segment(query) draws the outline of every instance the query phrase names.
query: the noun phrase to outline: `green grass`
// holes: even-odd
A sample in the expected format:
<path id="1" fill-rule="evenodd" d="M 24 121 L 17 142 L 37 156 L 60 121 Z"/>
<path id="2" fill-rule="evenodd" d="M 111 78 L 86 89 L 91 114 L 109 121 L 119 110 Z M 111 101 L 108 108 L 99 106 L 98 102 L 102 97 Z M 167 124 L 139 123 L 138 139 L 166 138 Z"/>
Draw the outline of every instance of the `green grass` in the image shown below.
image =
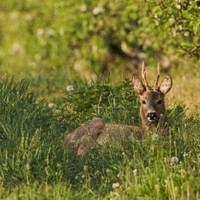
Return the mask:
<path id="1" fill-rule="evenodd" d="M 38 101 L 37 97 L 28 88 L 27 80 L 17 83 L 7 80 L 0 82 L 0 162 L 0 199 L 136 199 L 140 198 L 147 199 L 199 199 L 200 183 L 199 173 L 200 163 L 199 159 L 200 151 L 200 139 L 198 135 L 200 131 L 200 119 L 198 115 L 186 115 L 184 106 L 176 105 L 173 109 L 168 110 L 170 126 L 169 133 L 153 140 L 150 134 L 141 143 L 133 138 L 122 138 L 118 140 L 112 137 L 110 142 L 98 149 L 94 149 L 83 156 L 77 156 L 62 146 L 61 141 L 64 136 L 84 121 L 96 117 L 101 117 L 108 122 L 112 122 L 128 124 L 140 124 L 138 112 L 139 104 L 137 98 L 132 91 L 129 81 L 122 82 L 114 85 L 107 81 L 99 81 L 89 83 L 82 81 L 77 81 L 73 83 L 74 90 L 67 93 L 63 100 L 57 99 L 53 108 L 49 108 L 46 100 Z"/>
<path id="2" fill-rule="evenodd" d="M 199 87 L 199 48 L 189 55 L 189 51 L 199 43 L 199 3 L 195 1 L 166 1 L 162 3 L 156 0 L 146 1 L 120 1 L 116 0 L 108 1 L 69 0 L 65 3 L 59 0 L 37 1 L 39 0 L 19 1 L 7 0 L 0 2 L 0 72 L 1 76 L 0 85 L 0 199 L 121 199 L 200 199 L 200 160 L 200 123 L 199 110 L 200 106 Z M 170 73 L 173 77 L 173 89 L 167 96 L 167 105 L 172 106 L 168 110 L 170 127 L 167 135 L 152 139 L 151 135 L 147 136 L 141 143 L 131 138 L 112 139 L 101 148 L 92 150 L 84 156 L 77 156 L 62 146 L 62 138 L 86 120 L 101 116 L 107 123 L 141 124 L 139 116 L 139 102 L 137 97 L 133 92 L 128 80 L 117 83 L 113 81 L 129 79 L 132 73 L 139 73 L 139 66 L 143 60 L 147 66 L 149 82 L 153 83 L 157 61 L 161 64 L 161 73 Z M 7 77 L 14 76 L 16 80 L 11 80 Z M 69 85 L 73 85 L 74 90 L 66 91 L 73 87 Z M 87 79 L 83 82 L 79 77 Z M 28 81 L 22 80 L 25 77 Z M 110 80 L 105 79 L 109 76 Z"/>

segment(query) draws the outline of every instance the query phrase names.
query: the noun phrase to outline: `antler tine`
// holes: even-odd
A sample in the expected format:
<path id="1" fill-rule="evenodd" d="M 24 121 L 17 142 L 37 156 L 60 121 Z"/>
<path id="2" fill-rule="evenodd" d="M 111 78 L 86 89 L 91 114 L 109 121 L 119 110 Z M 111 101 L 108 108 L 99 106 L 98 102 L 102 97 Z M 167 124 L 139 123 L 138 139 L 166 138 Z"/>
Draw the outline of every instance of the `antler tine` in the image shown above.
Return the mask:
<path id="1" fill-rule="evenodd" d="M 157 68 L 157 75 L 156 79 L 154 83 L 154 89 L 152 90 L 156 91 L 158 88 L 158 84 L 160 76 L 160 65 L 158 61 Z"/>
<path id="2" fill-rule="evenodd" d="M 142 76 L 146 90 L 150 90 L 146 77 L 146 72 L 144 64 L 144 60 L 142 63 Z"/>

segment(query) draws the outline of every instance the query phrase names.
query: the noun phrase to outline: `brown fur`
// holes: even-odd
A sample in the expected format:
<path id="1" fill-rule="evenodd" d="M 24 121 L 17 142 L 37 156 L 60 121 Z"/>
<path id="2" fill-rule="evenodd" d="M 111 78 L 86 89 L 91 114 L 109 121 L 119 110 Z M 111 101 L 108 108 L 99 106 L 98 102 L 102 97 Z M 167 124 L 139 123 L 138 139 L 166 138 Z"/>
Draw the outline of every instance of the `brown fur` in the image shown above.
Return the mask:
<path id="1" fill-rule="evenodd" d="M 133 135 L 136 139 L 141 140 L 144 136 L 144 128 L 137 126 L 132 126 L 120 124 L 106 124 L 101 118 L 97 118 L 92 120 L 87 121 L 80 126 L 71 133 L 65 136 L 63 142 L 64 145 L 69 146 L 79 155 L 85 154 L 88 150 L 101 145 L 108 141 L 110 134 L 117 136 L 115 137 L 125 136 L 129 136 Z M 145 69 L 143 68 L 142 74 L 144 81 L 144 85 L 140 80 L 137 75 L 133 75 L 132 81 L 133 89 L 135 92 L 139 94 L 140 99 L 141 103 L 140 108 L 140 116 L 144 127 L 152 128 L 157 126 L 159 123 L 162 126 L 166 119 L 165 112 L 165 105 L 164 98 L 166 93 L 169 92 L 172 86 L 172 80 L 170 76 L 167 76 L 163 81 L 159 87 L 157 86 L 159 79 L 159 64 L 158 67 L 158 74 L 153 89 L 150 88 L 146 79 Z"/>
<path id="2" fill-rule="evenodd" d="M 140 115 L 142 122 L 142 124 L 148 127 L 153 127 L 157 126 L 160 121 L 158 118 L 158 120 L 154 122 L 150 122 L 148 121 L 146 116 L 148 112 L 153 111 L 155 111 L 158 116 L 162 116 L 161 115 L 165 116 L 165 106 L 164 97 L 162 93 L 155 91 L 149 90 L 151 91 L 145 92 L 140 96 L 141 105 L 140 108 Z M 158 105 L 158 101 L 163 101 L 159 104 Z M 147 103 L 145 104 L 141 103 L 144 101 Z"/>

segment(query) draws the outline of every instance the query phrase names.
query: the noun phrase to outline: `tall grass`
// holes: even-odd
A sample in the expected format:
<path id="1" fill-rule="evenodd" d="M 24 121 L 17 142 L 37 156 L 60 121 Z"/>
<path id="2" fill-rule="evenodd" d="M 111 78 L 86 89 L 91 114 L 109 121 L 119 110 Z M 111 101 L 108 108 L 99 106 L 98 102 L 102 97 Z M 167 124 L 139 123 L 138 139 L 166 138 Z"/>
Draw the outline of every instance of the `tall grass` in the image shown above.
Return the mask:
<path id="1" fill-rule="evenodd" d="M 72 83 L 74 90 L 67 93 L 64 100 L 57 99 L 57 104 L 50 108 L 45 100 L 40 102 L 28 88 L 28 84 L 25 80 L 18 83 L 6 80 L 0 82 L 0 188 L 0 198 L 5 199 L 139 199 L 198 199 L 200 190 L 199 166 L 200 142 L 199 136 L 200 128 L 200 120 L 198 115 L 189 116 L 185 115 L 185 108 L 181 105 L 177 105 L 173 110 L 168 110 L 170 126 L 168 134 L 154 138 L 149 134 L 141 143 L 133 138 L 125 138 L 117 139 L 112 136 L 110 141 L 100 148 L 92 150 L 83 156 L 77 156 L 70 152 L 68 148 L 62 146 L 61 141 L 64 136 L 87 119 L 95 117 L 101 117 L 107 122 L 112 122 L 128 124 L 140 124 L 138 112 L 139 106 L 137 98 L 133 93 L 128 81 L 113 85 L 108 81 L 100 81 L 88 83 L 81 81 Z"/>

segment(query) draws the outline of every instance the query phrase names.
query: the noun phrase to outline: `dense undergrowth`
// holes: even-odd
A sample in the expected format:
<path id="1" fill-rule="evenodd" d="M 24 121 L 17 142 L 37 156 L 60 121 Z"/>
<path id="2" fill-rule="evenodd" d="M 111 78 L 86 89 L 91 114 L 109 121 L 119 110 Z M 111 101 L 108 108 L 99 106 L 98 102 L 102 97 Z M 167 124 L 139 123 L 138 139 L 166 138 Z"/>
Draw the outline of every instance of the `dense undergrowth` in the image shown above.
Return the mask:
<path id="1" fill-rule="evenodd" d="M 128 124 L 140 124 L 138 112 L 139 102 L 134 94 L 128 81 L 123 82 L 113 85 L 108 81 L 100 81 L 88 83 L 81 81 L 75 82 L 63 100 L 58 100 L 53 104 L 48 104 L 45 100 L 40 102 L 29 89 L 26 80 L 16 83 L 6 80 L 0 82 L 0 188 L 0 199 L 7 199 L 112 199 L 135 199 L 139 198 L 148 199 L 183 199 L 187 197 L 193 199 L 199 199 L 200 185 L 199 170 L 200 164 L 199 159 L 200 151 L 199 126 L 200 120 L 198 115 L 186 116 L 184 106 L 176 105 L 173 109 L 168 110 L 170 126 L 169 132 L 166 136 L 153 137 L 149 135 L 141 142 L 132 139 L 122 138 L 116 141 L 115 137 L 101 148 L 92 150 L 83 156 L 77 156 L 71 153 L 67 148 L 62 146 L 61 141 L 64 135 L 68 133 L 83 122 L 94 117 L 102 117 L 105 121 Z"/>

